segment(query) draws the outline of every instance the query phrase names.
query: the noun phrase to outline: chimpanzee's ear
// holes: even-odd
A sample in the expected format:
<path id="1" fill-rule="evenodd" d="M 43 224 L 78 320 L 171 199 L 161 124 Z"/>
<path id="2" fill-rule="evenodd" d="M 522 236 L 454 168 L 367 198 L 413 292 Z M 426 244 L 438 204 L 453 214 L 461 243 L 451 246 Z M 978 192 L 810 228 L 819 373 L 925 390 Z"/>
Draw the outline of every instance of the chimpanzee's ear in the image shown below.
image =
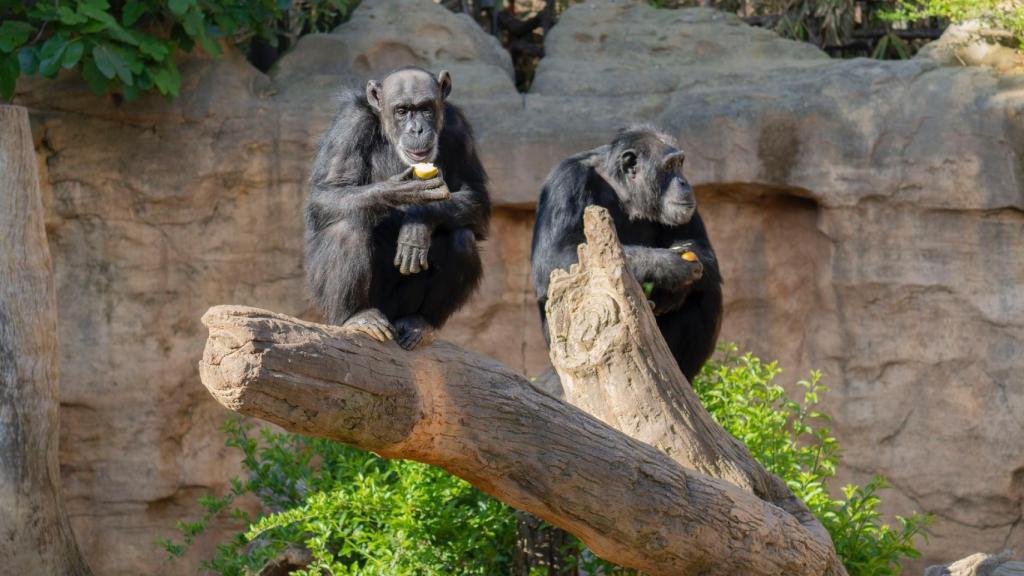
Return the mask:
<path id="1" fill-rule="evenodd" d="M 382 88 L 380 83 L 375 80 L 368 80 L 366 87 L 366 94 L 367 100 L 370 106 L 374 111 L 380 113 L 382 106 L 381 98 L 382 94 Z"/>
<path id="2" fill-rule="evenodd" d="M 636 151 L 632 149 L 628 149 L 620 154 L 620 166 L 624 174 L 632 176 L 636 173 L 637 155 Z"/>
<path id="3" fill-rule="evenodd" d="M 447 70 L 441 70 L 437 79 L 442 99 L 445 100 L 449 96 L 452 86 L 451 76 Z"/>

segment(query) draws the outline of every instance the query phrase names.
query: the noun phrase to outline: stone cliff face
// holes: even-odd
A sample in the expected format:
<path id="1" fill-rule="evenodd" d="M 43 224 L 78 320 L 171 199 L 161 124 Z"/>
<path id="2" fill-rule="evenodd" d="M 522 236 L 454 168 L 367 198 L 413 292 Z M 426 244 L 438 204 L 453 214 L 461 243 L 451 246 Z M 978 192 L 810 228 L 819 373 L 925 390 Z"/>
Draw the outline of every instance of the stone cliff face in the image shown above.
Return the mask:
<path id="1" fill-rule="evenodd" d="M 312 318 L 302 282 L 301 212 L 312 149 L 333 113 L 336 90 L 407 63 L 453 72 L 454 97 L 474 123 L 496 204 L 484 286 L 474 301 L 445 329 L 447 338 L 534 374 L 547 362 L 527 271 L 533 207 L 542 180 L 559 159 L 606 141 L 616 127 L 647 120 L 674 132 L 689 153 L 688 168 L 724 269 L 727 313 L 723 338 L 782 361 L 791 380 L 819 367 L 832 388 L 828 407 L 846 452 L 844 477 L 861 481 L 878 471 L 897 486 L 887 497 L 892 512 L 927 510 L 939 515 L 925 560 L 950 560 L 974 551 L 1024 545 L 1024 290 L 1024 192 L 1024 78 L 996 76 L 982 68 L 949 68 L 924 58 L 904 62 L 834 61 L 808 45 L 786 41 L 724 14 L 702 9 L 662 11 L 624 0 L 594 0 L 571 8 L 552 32 L 531 93 L 515 93 L 508 56 L 470 21 L 427 1 L 369 0 L 334 34 L 307 36 L 267 77 L 236 56 L 185 63 L 183 96 L 172 103 L 153 96 L 124 107 L 94 96 L 75 78 L 23 86 L 17 101 L 32 108 L 59 291 L 64 489 L 81 547 L 97 574 L 193 574 L 197 555 L 208 555 L 214 539 L 206 538 L 186 561 L 166 565 L 154 540 L 173 535 L 175 521 L 196 516 L 195 498 L 211 489 L 222 490 L 237 464 L 226 455 L 217 428 L 225 416 L 199 385 L 196 369 L 205 335 L 198 318 L 213 303 L 248 304 Z"/>

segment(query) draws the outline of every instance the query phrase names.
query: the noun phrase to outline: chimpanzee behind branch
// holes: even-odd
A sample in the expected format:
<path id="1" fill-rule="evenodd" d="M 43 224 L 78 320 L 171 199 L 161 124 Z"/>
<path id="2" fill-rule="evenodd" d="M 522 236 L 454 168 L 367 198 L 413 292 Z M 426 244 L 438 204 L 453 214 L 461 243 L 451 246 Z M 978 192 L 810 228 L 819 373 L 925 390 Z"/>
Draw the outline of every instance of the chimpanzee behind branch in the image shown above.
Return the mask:
<path id="1" fill-rule="evenodd" d="M 394 338 L 406 349 L 413 349 L 432 330 L 439 327 L 466 302 L 479 283 L 482 271 L 476 243 L 487 235 L 490 209 L 485 173 L 478 159 L 470 126 L 457 108 L 446 101 L 453 85 L 446 70 L 435 76 L 421 68 L 402 68 L 380 81 L 367 82 L 365 93 L 345 92 L 334 123 L 323 139 L 312 169 L 306 213 L 305 258 L 307 278 L 315 303 L 327 320 L 383 341 Z M 426 181 L 414 178 L 411 165 L 433 161 L 441 174 Z"/>
<path id="2" fill-rule="evenodd" d="M 541 193 L 534 230 L 531 259 L 533 278 L 545 335 L 549 339 L 545 309 L 550 274 L 555 269 L 566 269 L 577 261 L 577 246 L 584 241 L 583 216 L 586 206 L 598 205 L 607 209 L 612 217 L 631 272 L 638 281 L 651 287 L 650 296 L 659 327 L 683 374 L 691 381 L 714 350 L 719 331 L 722 311 L 721 279 L 716 258 L 696 206 L 695 194 L 682 173 L 684 156 L 672 138 L 650 127 L 638 126 L 621 131 L 610 144 L 576 155 L 564 161 L 548 176 Z M 680 256 L 688 252 L 694 252 L 697 258 L 691 262 Z"/>

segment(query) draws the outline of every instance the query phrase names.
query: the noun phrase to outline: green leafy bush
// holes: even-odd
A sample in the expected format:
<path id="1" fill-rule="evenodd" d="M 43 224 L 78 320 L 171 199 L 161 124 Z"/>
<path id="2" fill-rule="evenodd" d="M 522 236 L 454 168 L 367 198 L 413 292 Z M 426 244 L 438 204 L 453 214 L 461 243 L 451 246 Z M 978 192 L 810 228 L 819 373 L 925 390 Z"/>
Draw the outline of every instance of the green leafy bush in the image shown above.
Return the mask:
<path id="1" fill-rule="evenodd" d="M 795 494 L 805 501 L 832 536 L 838 554 L 852 576 L 882 576 L 900 574 L 900 560 L 920 556 L 914 545 L 915 537 L 922 534 L 931 518 L 916 513 L 908 517 L 896 517 L 896 527 L 883 522 L 878 509 L 880 502 L 877 492 L 888 486 L 883 478 L 876 476 L 864 486 L 848 485 L 842 488 L 843 498 L 830 497 L 829 480 L 834 477 L 840 457 L 839 446 L 826 425 L 829 417 L 816 410 L 821 394 L 828 390 L 820 381 L 820 372 L 812 372 L 810 379 L 797 382 L 803 393 L 800 401 L 791 400 L 776 379 L 781 372 L 777 362 L 766 363 L 751 354 L 737 355 L 735 346 L 730 345 L 719 362 L 708 363 L 693 383 L 696 391 L 714 419 L 728 431 L 747 445 L 754 457 L 770 471 L 784 479 Z"/>
<path id="2" fill-rule="evenodd" d="M 220 55 L 219 39 L 241 44 L 257 37 L 276 45 L 280 38 L 292 39 L 305 32 L 327 30 L 341 22 L 359 0 L 116 0 L 113 6 L 106 0 L 50 0 L 42 1 L 0 0 L 0 98 L 11 99 L 19 76 L 39 75 L 53 79 L 61 69 L 78 69 L 95 93 L 116 92 L 131 100 L 145 90 L 155 90 L 168 97 L 178 96 L 180 77 L 174 56 L 181 51 L 190 52 L 197 44 L 212 55 Z"/>
<path id="3" fill-rule="evenodd" d="M 993 29 L 1006 32 L 1016 41 L 1018 49 L 1024 49 L 1024 4 L 1002 0 L 898 0 L 897 9 L 885 14 L 888 20 L 913 21 L 928 18 L 941 18 L 953 23 L 961 23 L 969 21 L 976 21 Z"/>
<path id="4" fill-rule="evenodd" d="M 513 511 L 438 468 L 407 461 L 391 461 L 329 441 L 259 429 L 260 441 L 255 440 L 252 427 L 236 417 L 226 421 L 227 445 L 242 452 L 247 480 L 233 479 L 231 492 L 222 498 L 203 498 L 200 502 L 207 512 L 199 521 L 179 524 L 184 543 L 161 542 L 172 557 L 180 555 L 217 515 L 229 515 L 248 527 L 220 546 L 214 558 L 203 563 L 204 568 L 225 576 L 253 575 L 288 546 L 301 545 L 312 553 L 313 563 L 294 574 L 306 576 L 334 575 L 445 576 L 454 574 L 483 576 L 509 573 L 515 533 Z M 264 508 L 278 512 L 254 519 L 235 505 L 237 498 L 245 494 L 257 494 Z"/>
<path id="5" fill-rule="evenodd" d="M 254 574 L 289 545 L 310 549 L 315 562 L 298 574 L 311 576 L 325 573 L 372 576 L 437 575 L 508 575 L 516 524 L 511 510 L 437 468 L 406 461 L 389 461 L 330 442 L 260 430 L 261 441 L 252 438 L 253 428 L 233 418 L 226 425 L 228 445 L 241 451 L 248 480 L 232 480 L 232 492 L 223 498 L 202 498 L 206 514 L 196 522 L 180 524 L 184 543 L 162 542 L 174 558 L 218 515 L 230 515 L 248 526 L 203 566 L 220 575 Z M 750 354 L 740 356 L 730 345 L 720 357 L 706 366 L 693 385 L 714 419 L 748 446 L 755 457 L 771 471 L 785 479 L 792 490 L 805 501 L 832 535 L 837 551 L 852 576 L 880 576 L 900 574 L 900 560 L 919 556 L 913 542 L 929 521 L 926 516 L 897 517 L 894 527 L 880 517 L 878 491 L 887 486 L 878 476 L 864 486 L 845 486 L 841 498 L 830 497 L 829 484 L 839 460 L 839 446 L 825 425 L 829 419 L 815 409 L 825 389 L 817 372 L 798 384 L 803 391 L 801 399 L 792 401 L 776 380 L 781 371 L 775 362 L 766 363 Z M 565 555 L 590 573 L 625 576 L 636 572 L 605 563 L 579 545 Z M 275 511 L 255 520 L 233 506 L 237 497 L 247 493 L 257 494 L 266 510 Z"/>

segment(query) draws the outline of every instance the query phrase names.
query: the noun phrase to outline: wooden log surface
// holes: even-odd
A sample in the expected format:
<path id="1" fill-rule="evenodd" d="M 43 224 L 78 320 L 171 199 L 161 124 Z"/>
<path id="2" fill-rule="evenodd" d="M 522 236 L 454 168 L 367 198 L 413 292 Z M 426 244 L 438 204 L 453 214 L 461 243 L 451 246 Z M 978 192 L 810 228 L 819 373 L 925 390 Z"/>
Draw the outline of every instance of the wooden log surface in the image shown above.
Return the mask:
<path id="1" fill-rule="evenodd" d="M 79 553 L 61 502 L 58 451 L 59 421 L 57 327 L 55 289 L 44 226 L 36 160 L 27 112 L 21 107 L 0 105 L 0 547 L 1 571 L 8 574 L 77 576 L 89 573 Z"/>

